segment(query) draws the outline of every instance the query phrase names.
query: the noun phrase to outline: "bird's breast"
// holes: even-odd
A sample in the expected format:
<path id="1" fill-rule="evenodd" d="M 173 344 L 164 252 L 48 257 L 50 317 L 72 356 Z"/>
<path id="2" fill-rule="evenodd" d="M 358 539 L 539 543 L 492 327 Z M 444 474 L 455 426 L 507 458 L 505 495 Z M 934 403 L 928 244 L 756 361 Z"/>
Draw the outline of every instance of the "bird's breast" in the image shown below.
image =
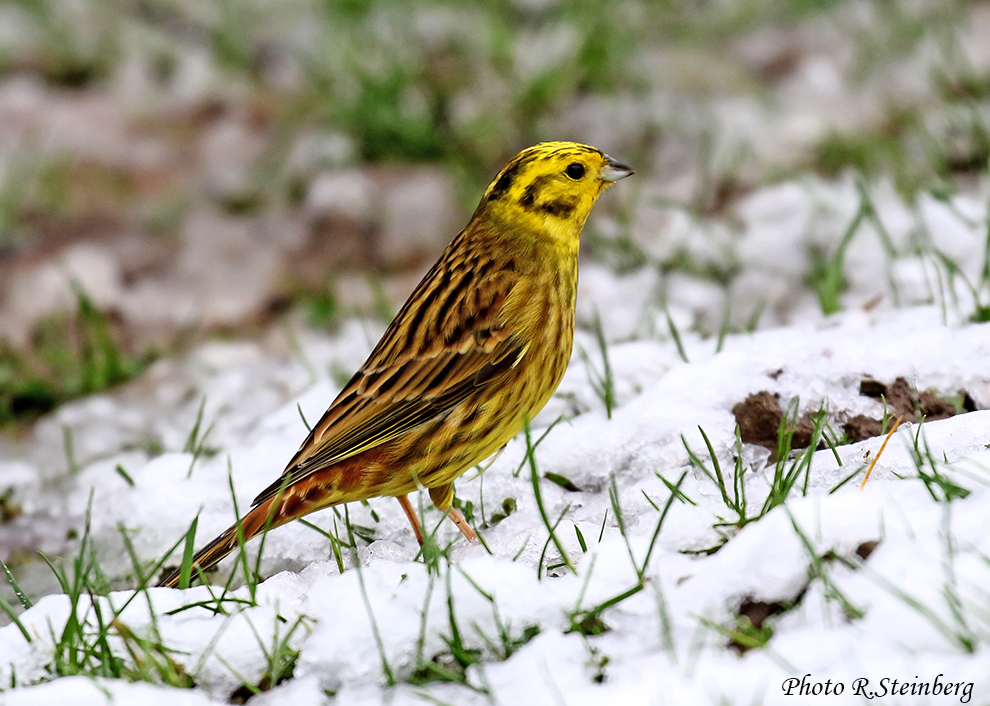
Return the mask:
<path id="1" fill-rule="evenodd" d="M 544 282 L 543 286 L 523 288 L 518 297 L 507 302 L 507 310 L 514 304 L 519 308 L 508 312 L 507 320 L 516 323 L 516 337 L 525 351 L 516 366 L 527 371 L 519 376 L 519 393 L 523 406 L 529 410 L 530 416 L 534 415 L 544 406 L 559 384 L 569 363 L 573 344 L 574 324 L 574 294 L 575 286 L 556 277 L 554 281 Z"/>

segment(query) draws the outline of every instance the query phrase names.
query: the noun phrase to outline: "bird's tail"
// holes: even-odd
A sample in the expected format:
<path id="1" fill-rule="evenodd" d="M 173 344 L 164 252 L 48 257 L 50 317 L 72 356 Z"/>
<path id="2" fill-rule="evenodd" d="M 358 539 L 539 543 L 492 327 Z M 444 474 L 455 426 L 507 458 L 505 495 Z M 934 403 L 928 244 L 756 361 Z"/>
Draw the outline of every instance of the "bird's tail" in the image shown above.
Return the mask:
<path id="1" fill-rule="evenodd" d="M 280 512 L 273 512 L 273 505 L 282 498 L 273 497 L 250 510 L 241 520 L 230 527 L 194 555 L 192 562 L 192 570 L 191 577 L 195 578 L 198 574 L 197 570 L 206 571 L 215 566 L 239 546 L 238 536 L 242 533 L 244 543 L 266 530 L 283 524 L 293 517 L 286 517 Z M 163 578 L 157 585 L 161 587 L 177 587 L 182 569 L 176 569 Z"/>

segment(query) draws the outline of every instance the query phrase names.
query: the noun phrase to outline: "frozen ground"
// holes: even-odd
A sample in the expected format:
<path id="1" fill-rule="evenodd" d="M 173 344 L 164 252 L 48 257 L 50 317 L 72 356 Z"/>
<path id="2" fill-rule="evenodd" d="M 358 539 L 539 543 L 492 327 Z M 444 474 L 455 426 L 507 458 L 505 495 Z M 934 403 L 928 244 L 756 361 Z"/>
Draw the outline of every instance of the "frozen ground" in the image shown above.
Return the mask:
<path id="1" fill-rule="evenodd" d="M 740 204 L 734 226 L 702 223 L 673 211 L 640 209 L 628 237 L 635 243 L 662 226 L 664 248 L 689 250 L 693 259 L 737 271 L 726 288 L 701 278 L 662 278 L 650 263 L 668 253 L 645 252 L 645 265 L 619 275 L 600 263 L 584 266 L 579 317 L 586 324 L 600 314 L 616 404 L 609 419 L 603 398 L 604 360 L 594 334 L 581 331 L 568 377 L 531 432 L 534 443 L 561 414 L 528 463 L 526 439 L 518 437 L 479 479 L 469 472 L 456 486 L 488 548 L 467 546 L 450 523 L 441 523 L 437 537 L 448 549 L 425 563 L 396 501 L 385 498 L 347 508 L 350 522 L 374 533 L 337 562 L 327 536 L 297 522 L 268 535 L 259 567 L 265 582 L 224 594 L 221 588 L 124 590 L 78 599 L 74 614 L 87 621 L 79 639 L 93 646 L 81 674 L 104 662 L 128 672 L 190 676 L 196 689 L 75 675 L 64 627 L 72 614 L 66 595 L 46 595 L 0 631 L 0 681 L 3 706 L 47 704 L 220 704 L 291 665 L 291 678 L 249 700 L 254 705 L 455 703 L 460 704 L 794 704 L 812 698 L 784 691 L 789 677 L 844 689 L 828 703 L 863 703 L 853 681 L 863 678 L 882 704 L 990 703 L 990 411 L 976 411 L 921 425 L 903 424 L 891 439 L 863 491 L 858 485 L 883 438 L 793 455 L 775 465 L 762 447 L 745 445 L 741 457 L 748 517 L 758 517 L 779 469 L 805 469 L 783 503 L 741 529 L 734 509 L 735 404 L 764 390 L 812 415 L 824 407 L 832 440 L 854 415 L 884 416 L 882 402 L 859 394 L 861 380 L 906 378 L 917 390 L 952 397 L 965 390 L 978 410 L 990 410 L 990 326 L 968 322 L 977 305 L 985 305 L 986 189 L 945 203 L 929 199 L 910 209 L 883 186 L 870 192 L 877 219 L 864 218 L 845 251 L 842 313 L 825 318 L 807 278 L 814 248 L 833 254 L 863 202 L 853 183 L 810 180 L 758 191 Z M 198 520 L 197 546 L 233 520 L 229 468 L 240 509 L 277 475 L 305 435 L 304 421 L 317 419 L 345 375 L 360 364 L 383 327 L 352 320 L 334 337 L 300 333 L 294 354 L 277 356 L 255 343 L 216 343 L 157 366 L 126 391 L 69 404 L 40 424 L 22 455 L 0 462 L 0 473 L 27 514 L 79 521 L 91 501 L 90 533 L 101 569 L 117 587 L 136 582 L 123 532 L 145 571 Z M 714 474 L 700 427 L 710 440 L 727 481 L 726 497 L 689 459 L 687 445 Z M 342 516 L 326 510 L 308 519 L 347 541 Z M 751 332 L 702 337 L 724 320 L 735 332 L 760 309 L 760 326 Z M 918 695 L 921 685 L 950 684 L 953 695 Z M 183 451 L 202 403 L 202 424 L 192 451 Z M 119 618 L 102 642 L 96 624 Z M 550 541 L 544 516 L 555 526 L 560 549 Z M 428 526 L 436 526 L 440 514 L 424 506 Z M 729 648 L 729 633 L 753 649 Z M 604 238 L 622 235 L 599 222 Z"/>

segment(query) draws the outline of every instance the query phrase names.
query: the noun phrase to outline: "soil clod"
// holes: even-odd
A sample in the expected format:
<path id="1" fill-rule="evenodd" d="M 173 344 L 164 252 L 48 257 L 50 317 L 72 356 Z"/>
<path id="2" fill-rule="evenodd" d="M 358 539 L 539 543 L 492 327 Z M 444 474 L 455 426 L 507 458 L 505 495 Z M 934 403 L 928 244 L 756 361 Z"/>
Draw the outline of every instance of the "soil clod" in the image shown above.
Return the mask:
<path id="1" fill-rule="evenodd" d="M 855 551 L 856 555 L 862 560 L 865 561 L 873 552 L 879 544 L 879 541 L 873 540 L 869 540 L 860 544 Z"/>
<path id="2" fill-rule="evenodd" d="M 763 446 L 771 451 L 771 461 L 775 460 L 778 449 L 780 429 L 783 419 L 783 414 L 778 397 L 765 390 L 750 395 L 742 402 L 736 404 L 732 409 L 733 414 L 740 429 L 741 440 L 745 443 Z M 814 424 L 809 415 L 805 414 L 794 424 L 791 449 L 805 448 L 810 444 L 813 432 Z"/>
<path id="3" fill-rule="evenodd" d="M 974 411 L 976 406 L 970 395 L 965 390 L 959 393 L 960 404 L 958 405 L 949 398 L 943 398 L 932 390 L 920 391 L 904 377 L 899 377 L 889 385 L 872 378 L 864 378 L 860 384 L 860 395 L 884 401 L 887 409 L 887 417 L 891 418 L 902 415 L 905 422 L 932 421 L 949 418 L 960 412 Z M 882 420 L 863 415 L 856 415 L 848 420 L 844 426 L 844 432 L 849 441 L 853 443 L 881 435 L 889 428 L 890 424 L 884 425 Z"/>

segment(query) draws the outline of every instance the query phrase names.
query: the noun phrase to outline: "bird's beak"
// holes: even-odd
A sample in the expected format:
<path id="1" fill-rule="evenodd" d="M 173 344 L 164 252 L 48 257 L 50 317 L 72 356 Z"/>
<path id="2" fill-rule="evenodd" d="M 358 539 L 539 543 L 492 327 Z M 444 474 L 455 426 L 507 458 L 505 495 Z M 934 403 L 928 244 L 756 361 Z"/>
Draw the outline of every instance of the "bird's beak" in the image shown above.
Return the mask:
<path id="1" fill-rule="evenodd" d="M 627 166 L 615 160 L 607 155 L 605 155 L 606 161 L 606 165 L 601 170 L 599 176 L 601 180 L 611 183 L 627 177 L 635 173 L 633 170 Z"/>

